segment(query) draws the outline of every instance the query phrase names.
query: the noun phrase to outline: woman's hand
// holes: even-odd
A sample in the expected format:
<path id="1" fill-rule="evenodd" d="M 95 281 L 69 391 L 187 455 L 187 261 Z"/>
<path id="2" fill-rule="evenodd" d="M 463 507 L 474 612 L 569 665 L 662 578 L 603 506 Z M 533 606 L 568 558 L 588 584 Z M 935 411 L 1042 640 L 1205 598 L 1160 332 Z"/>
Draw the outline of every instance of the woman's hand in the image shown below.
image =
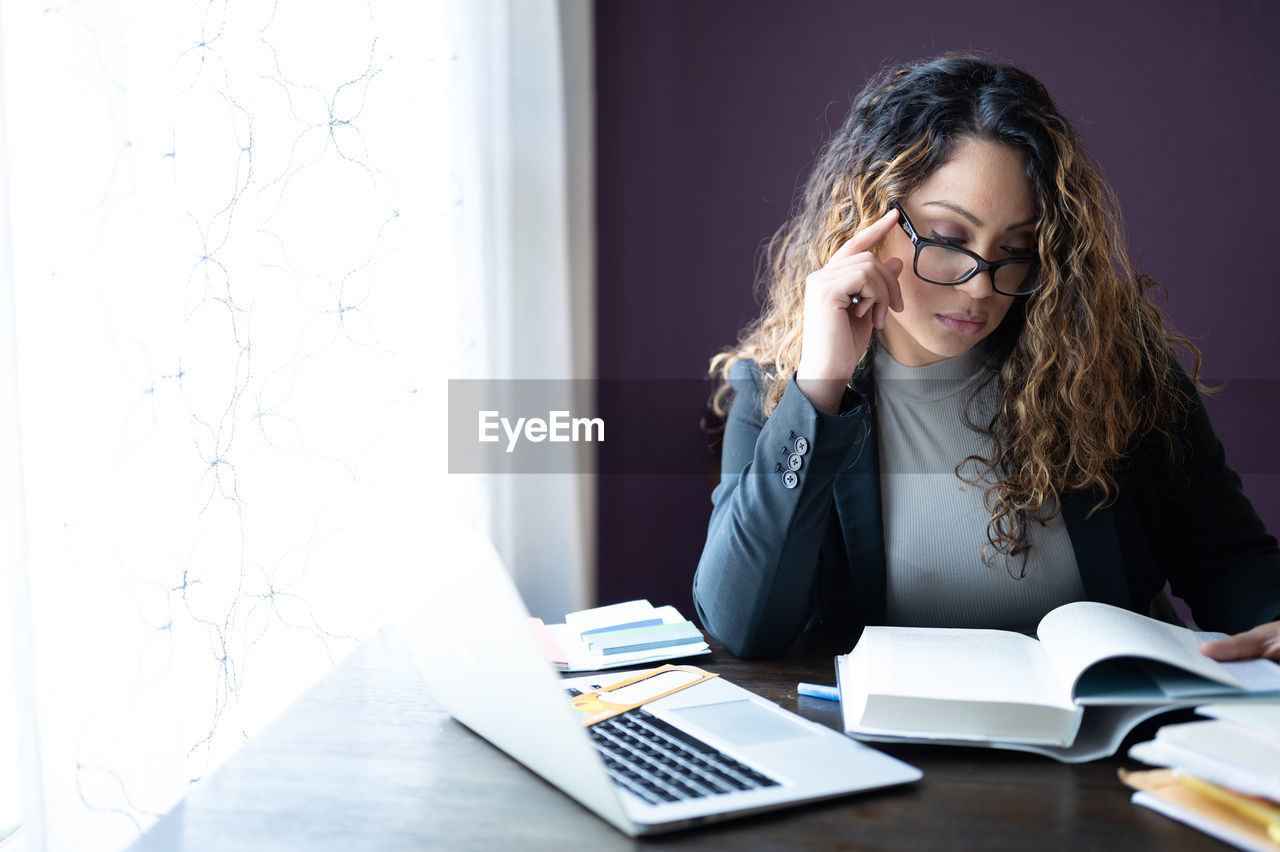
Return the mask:
<path id="1" fill-rule="evenodd" d="M 1233 661 L 1260 658 L 1280 661 L 1280 622 L 1271 622 L 1226 638 L 1205 643 L 1200 646 L 1201 653 L 1218 661 Z"/>
<path id="2" fill-rule="evenodd" d="M 802 350 L 796 376 L 797 383 L 811 403 L 829 413 L 836 414 L 848 381 L 869 344 L 873 328 L 883 328 L 888 310 L 903 311 L 903 302 L 897 278 L 904 266 L 898 258 L 879 259 L 870 251 L 889 234 L 900 218 L 897 209 L 891 211 L 856 233 L 835 252 L 823 268 L 810 274 L 805 281 Z"/>

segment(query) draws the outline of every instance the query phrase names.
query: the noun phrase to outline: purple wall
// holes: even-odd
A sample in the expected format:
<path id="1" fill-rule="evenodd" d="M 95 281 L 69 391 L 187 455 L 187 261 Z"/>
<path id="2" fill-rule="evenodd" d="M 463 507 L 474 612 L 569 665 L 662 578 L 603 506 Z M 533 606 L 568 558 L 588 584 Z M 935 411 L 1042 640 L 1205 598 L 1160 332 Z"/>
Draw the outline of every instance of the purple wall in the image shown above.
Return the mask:
<path id="1" fill-rule="evenodd" d="M 1231 380 L 1230 388 L 1209 404 L 1231 460 L 1271 531 L 1280 533 L 1280 443 L 1272 438 L 1280 413 L 1280 237 L 1271 227 L 1280 211 L 1280 100 L 1273 89 L 1280 80 L 1280 4 L 1272 2 L 1095 2 L 1043 6 L 1025 2 L 962 3 L 766 2 L 759 0 L 611 0 L 597 3 L 599 331 L 599 375 L 619 379 L 694 379 L 705 374 L 707 360 L 759 312 L 753 291 L 756 249 L 780 225 L 820 143 L 841 120 L 865 79 L 884 63 L 959 49 L 986 49 L 1038 76 L 1078 128 L 1113 184 L 1125 215 L 1131 252 L 1140 269 L 1166 283 L 1172 322 L 1203 349 L 1206 376 Z M 710 513 L 707 453 L 698 429 L 699 408 L 683 396 L 651 413 L 652 439 L 689 474 L 609 475 L 601 481 L 599 508 L 600 602 L 642 597 L 691 611 L 689 588 Z"/>

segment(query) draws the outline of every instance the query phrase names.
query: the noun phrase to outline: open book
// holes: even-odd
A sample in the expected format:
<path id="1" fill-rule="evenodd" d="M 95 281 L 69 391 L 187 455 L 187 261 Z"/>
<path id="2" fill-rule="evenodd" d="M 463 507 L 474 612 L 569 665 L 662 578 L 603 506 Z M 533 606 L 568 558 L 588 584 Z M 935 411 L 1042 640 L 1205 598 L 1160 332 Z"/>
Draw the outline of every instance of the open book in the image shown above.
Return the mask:
<path id="1" fill-rule="evenodd" d="M 1217 635 L 1199 634 L 1103 603 L 1075 602 L 1054 609 L 1039 622 L 1036 639 L 1010 631 L 959 629 L 867 627 L 854 650 L 836 659 L 845 731 L 856 738 L 886 741 L 930 741 L 1013 748 L 1045 754 L 1069 763 L 1112 755 L 1127 732 L 1143 720 L 1171 708 L 1246 697 L 1280 700 L 1280 665 L 1264 660 L 1220 664 L 1198 653 L 1200 642 Z"/>

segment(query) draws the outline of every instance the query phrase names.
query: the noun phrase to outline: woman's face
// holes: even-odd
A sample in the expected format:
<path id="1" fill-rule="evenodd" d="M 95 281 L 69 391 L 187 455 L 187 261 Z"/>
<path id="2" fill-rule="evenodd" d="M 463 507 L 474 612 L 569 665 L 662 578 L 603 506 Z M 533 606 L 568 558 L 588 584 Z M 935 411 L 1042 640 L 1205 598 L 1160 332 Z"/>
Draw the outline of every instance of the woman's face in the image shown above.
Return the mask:
<path id="1" fill-rule="evenodd" d="M 1033 193 L 1025 172 L 1025 155 L 1016 148 L 983 140 L 959 140 L 952 159 L 935 171 L 900 203 L 920 237 L 958 245 L 992 262 L 1015 256 L 1018 250 L 1035 250 L 1036 242 L 1033 225 L 1036 215 Z M 904 265 L 899 278 L 904 306 L 902 313 L 889 311 L 880 340 L 896 361 L 907 366 L 922 366 L 965 353 L 988 336 L 1001 324 L 1015 297 L 994 292 L 990 272 L 982 272 L 961 285 L 943 286 L 922 280 L 913 273 L 914 246 L 902 228 L 895 228 L 881 245 L 881 258 L 898 257 Z"/>

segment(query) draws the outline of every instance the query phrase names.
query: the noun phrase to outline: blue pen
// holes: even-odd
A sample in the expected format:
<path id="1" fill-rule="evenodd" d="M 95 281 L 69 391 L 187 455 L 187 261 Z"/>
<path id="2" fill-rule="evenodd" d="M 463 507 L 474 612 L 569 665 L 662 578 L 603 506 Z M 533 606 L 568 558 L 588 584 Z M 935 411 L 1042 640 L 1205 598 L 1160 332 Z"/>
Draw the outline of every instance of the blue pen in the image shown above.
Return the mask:
<path id="1" fill-rule="evenodd" d="M 797 692 L 802 695 L 833 701 L 840 701 L 839 691 L 837 687 L 801 682 L 797 686 Z"/>

